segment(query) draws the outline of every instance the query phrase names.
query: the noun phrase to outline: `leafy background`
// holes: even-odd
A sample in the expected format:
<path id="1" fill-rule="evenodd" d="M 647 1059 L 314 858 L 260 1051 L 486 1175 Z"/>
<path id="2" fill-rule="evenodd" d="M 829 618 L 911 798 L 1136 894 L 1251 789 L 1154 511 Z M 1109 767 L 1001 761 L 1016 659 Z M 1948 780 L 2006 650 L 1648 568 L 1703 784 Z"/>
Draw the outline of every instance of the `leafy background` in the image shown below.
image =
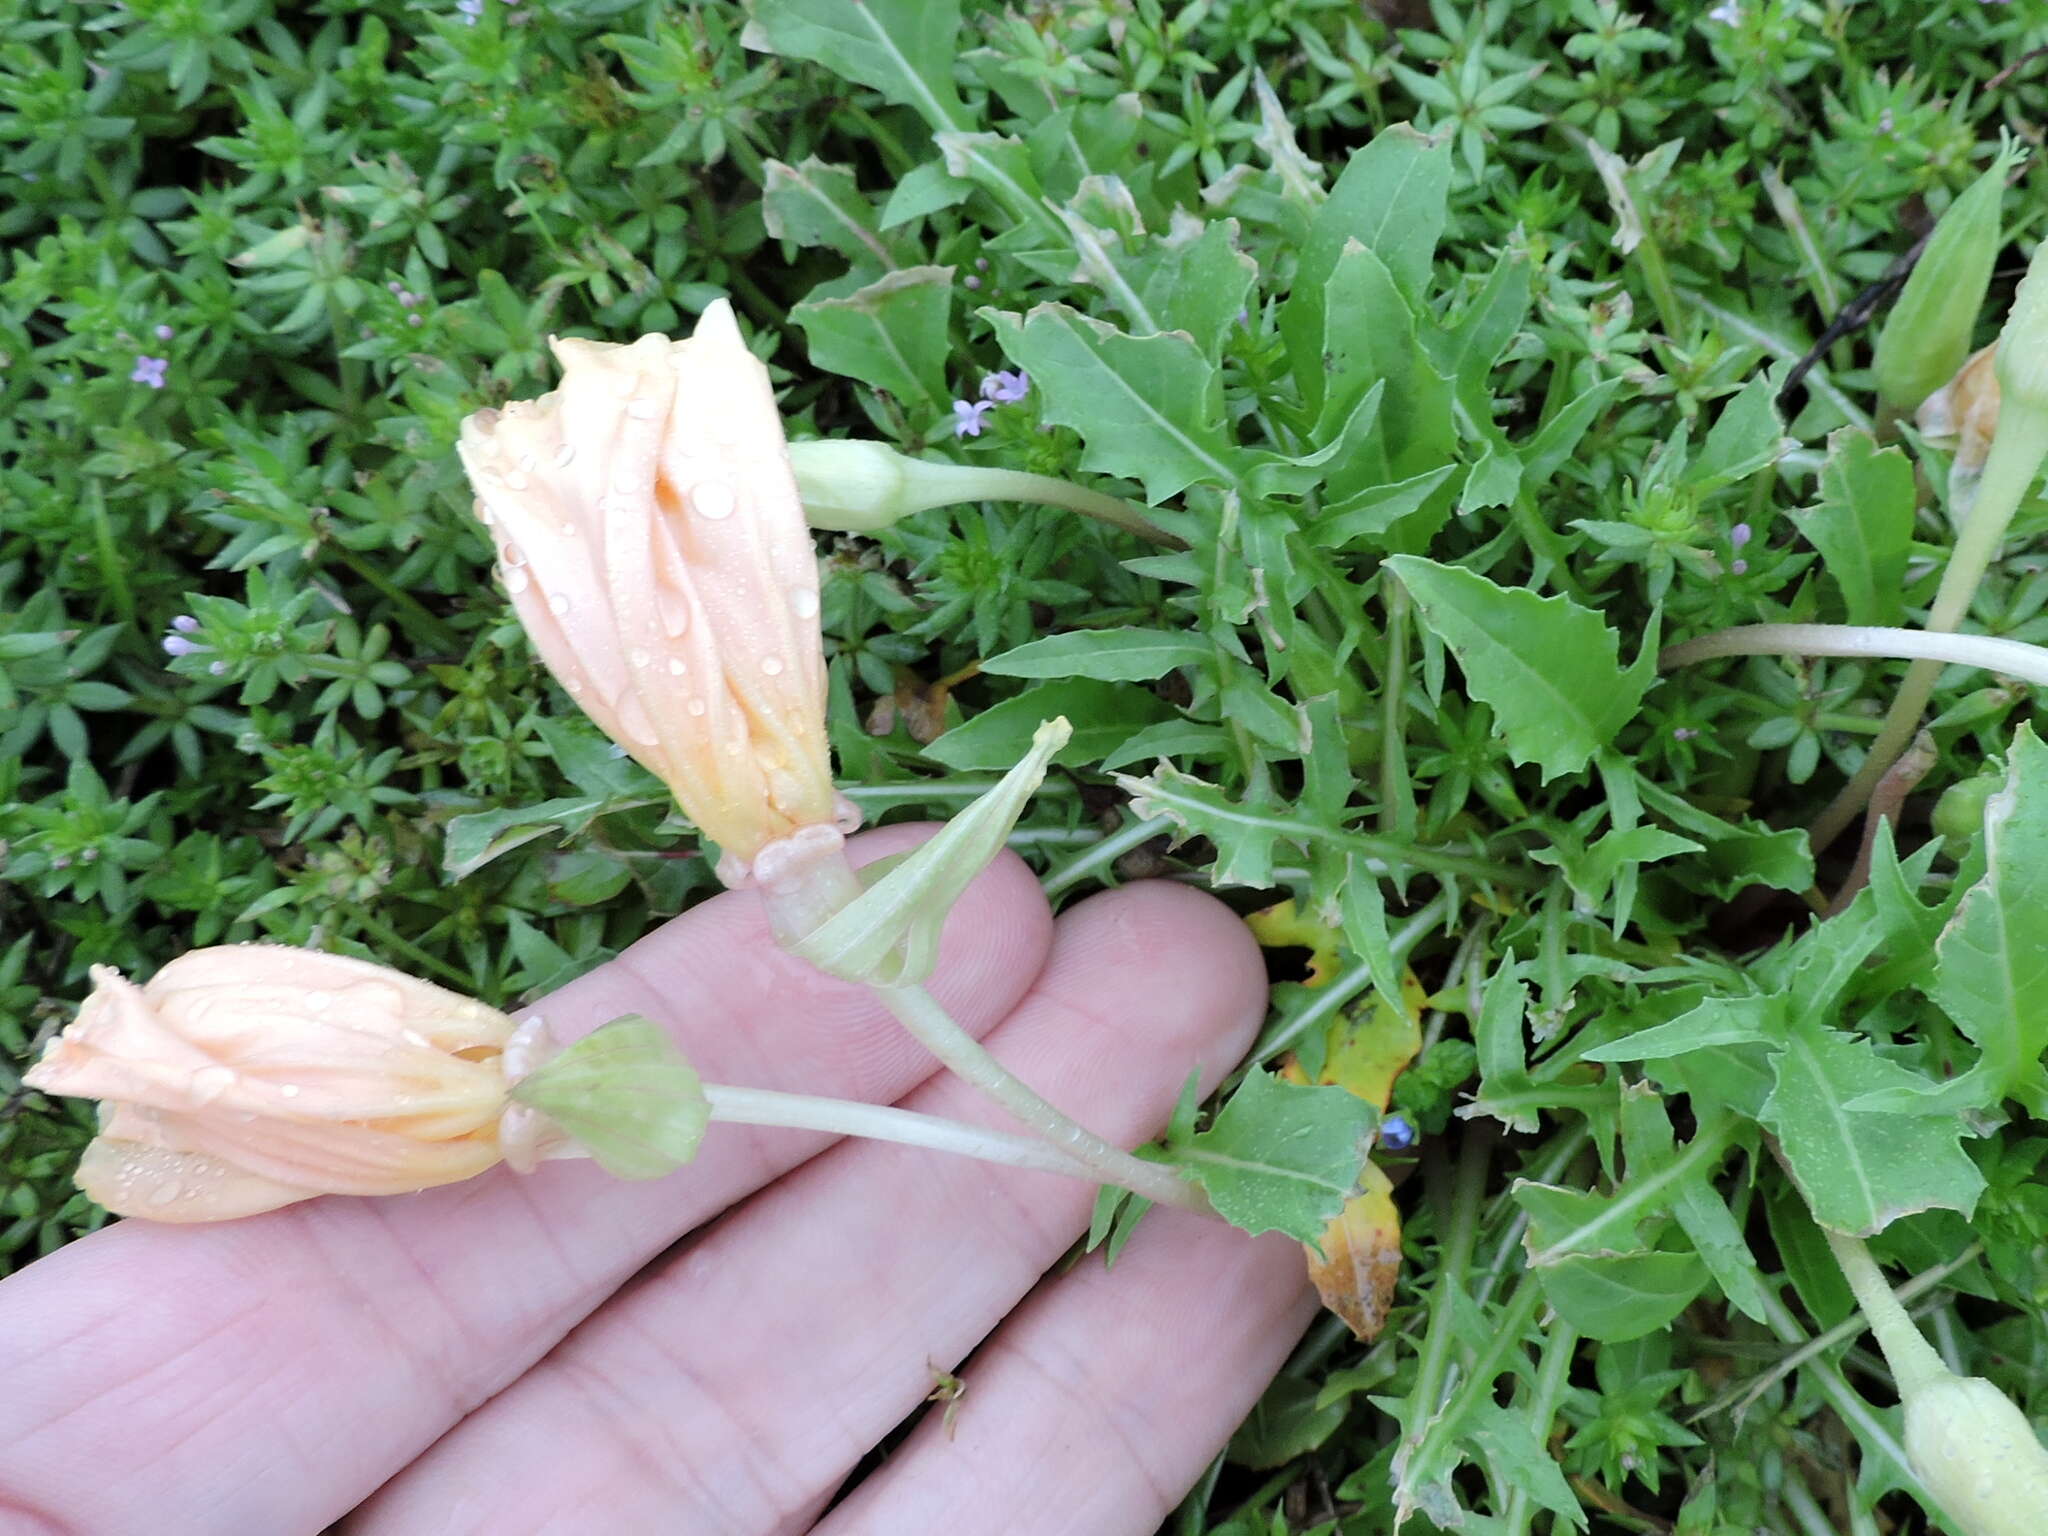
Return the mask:
<path id="1" fill-rule="evenodd" d="M 1799 829 L 1861 758 L 1898 667 L 1760 658 L 1656 678 L 1658 642 L 1755 620 L 1894 622 L 1925 606 L 1946 540 L 1940 450 L 1872 441 L 1868 335 L 1844 338 L 1782 399 L 1786 369 L 1993 156 L 2001 128 L 2038 143 L 2048 26 L 2030 3 L 1757 0 L 1627 10 L 1613 0 L 968 4 L 937 0 L 393 5 L 22 0 L 0 19 L 0 401 L 0 1263 L 22 1263 L 102 1219 L 67 1183 L 89 1114 L 16 1091 L 13 1072 L 82 994 L 89 962 L 146 972 L 189 945 L 260 938 L 373 954 L 502 1002 L 561 983 L 712 888 L 649 779 L 611 755 L 537 666 L 490 577 L 451 445 L 467 411 L 548 387 L 547 334 L 673 331 L 728 292 L 782 380 L 793 435 L 878 435 L 907 451 L 1065 476 L 1150 502 L 1186 552 L 1015 503 L 928 512 L 877 536 L 821 539 L 835 747 L 869 818 L 946 815 L 1016 756 L 1043 715 L 1067 713 L 1077 736 L 1015 840 L 1062 900 L 1140 874 L 1207 881 L 1247 911 L 1289 894 L 1330 928 L 1338 960 L 1314 984 L 1278 949 L 1268 1062 L 1417 974 L 1426 1051 L 1394 1091 L 1423 1141 L 1394 1171 L 1407 1263 L 1390 1326 L 1369 1348 L 1326 1320 L 1172 1524 L 1175 1531 L 1535 1530 L 1868 1532 L 1918 1528 L 1883 1364 L 1859 1343 L 1816 1215 L 1925 1279 L 1925 1321 L 1950 1359 L 2046 1410 L 2039 993 L 2048 776 L 2021 687 L 1956 670 L 1936 696 L 1937 762 L 1852 906 L 1820 923 L 1797 896 L 1842 885 L 1846 851 L 1812 864 Z M 2028 641 L 2048 632 L 2036 502 L 1972 611 L 1984 631 Z M 1027 368 L 1033 389 L 957 439 L 953 407 L 993 368 Z M 2029 240 L 2042 173 L 2016 183 L 1986 340 Z M 2006 782 L 1993 858 L 1969 810 Z M 1930 834 L 1933 795 L 1955 785 L 1964 810 Z"/>

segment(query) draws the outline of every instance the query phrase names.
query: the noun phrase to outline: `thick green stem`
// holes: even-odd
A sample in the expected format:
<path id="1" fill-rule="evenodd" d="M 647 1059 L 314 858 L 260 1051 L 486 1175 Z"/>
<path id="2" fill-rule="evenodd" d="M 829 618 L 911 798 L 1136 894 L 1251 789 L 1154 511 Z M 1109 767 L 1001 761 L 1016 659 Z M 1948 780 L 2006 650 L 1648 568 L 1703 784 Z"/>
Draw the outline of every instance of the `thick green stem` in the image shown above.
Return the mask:
<path id="1" fill-rule="evenodd" d="M 1089 1169 L 1039 1139 L 891 1107 L 844 1100 L 727 1085 L 704 1084 L 713 1120 L 738 1124 L 819 1131 L 929 1149 L 1025 1169 L 1082 1177 L 1093 1177 Z"/>
<path id="2" fill-rule="evenodd" d="M 1659 668 L 1666 671 L 1708 659 L 1741 655 L 1790 655 L 1924 659 L 1932 674 L 1949 665 L 1975 666 L 2048 687 L 2048 648 L 1997 637 L 1885 627 L 1805 624 L 1764 624 L 1734 627 L 1668 647 L 1659 656 Z M 1857 728 L 1868 728 L 1869 722 L 1857 722 Z"/>
<path id="3" fill-rule="evenodd" d="M 1003 500 L 1033 502 L 1060 507 L 1123 529 L 1149 541 L 1176 549 L 1185 547 L 1182 541 L 1154 524 L 1129 502 L 1050 476 L 1010 469 L 976 466 L 946 466 L 959 470 L 962 488 L 970 492 L 960 500 Z"/>
<path id="4" fill-rule="evenodd" d="M 1152 1202 L 1205 1212 L 1211 1208 L 1201 1190 L 1165 1166 L 1136 1157 L 1076 1123 L 1016 1077 L 967 1032 L 919 985 L 871 988 L 894 1015 L 948 1069 L 989 1096 L 1062 1155 L 1087 1168 L 1097 1179 L 1129 1190 Z"/>
<path id="5" fill-rule="evenodd" d="M 1821 1228 L 1893 1373 L 1901 1398 L 1909 1398 L 1926 1386 L 1953 1375 L 1910 1318 L 1860 1240 Z"/>
<path id="6" fill-rule="evenodd" d="M 2001 411 L 1977 495 L 1948 562 L 1925 627 L 1930 632 L 1953 632 L 1967 613 L 1984 576 L 1996 556 L 2020 502 L 2032 484 L 2048 451 L 2048 410 L 2024 404 L 2008 395 Z M 1816 852 L 1827 847 L 1862 809 L 1883 774 L 1911 740 L 1940 671 L 1940 662 L 1922 661 L 1911 667 L 1861 768 L 1813 824 L 1809 839 Z"/>

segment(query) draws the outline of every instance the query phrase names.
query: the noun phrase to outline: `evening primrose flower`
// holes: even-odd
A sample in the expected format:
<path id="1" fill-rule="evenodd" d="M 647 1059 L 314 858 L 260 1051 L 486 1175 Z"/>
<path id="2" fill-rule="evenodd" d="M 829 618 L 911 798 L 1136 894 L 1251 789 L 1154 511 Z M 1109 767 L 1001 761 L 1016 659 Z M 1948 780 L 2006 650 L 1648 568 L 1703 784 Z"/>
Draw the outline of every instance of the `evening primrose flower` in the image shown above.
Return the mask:
<path id="1" fill-rule="evenodd" d="M 499 1121 L 508 1104 L 505 1053 L 517 1034 L 512 1020 L 481 1003 L 366 961 L 281 946 L 232 945 L 189 951 L 138 987 L 109 966 L 92 967 L 93 994 L 22 1081 L 42 1092 L 101 1100 L 101 1123 L 78 1168 L 77 1182 L 88 1195 L 117 1214 L 170 1222 L 222 1220 L 261 1212 L 325 1193 L 383 1196 L 469 1179 L 501 1161 Z"/>
<path id="2" fill-rule="evenodd" d="M 478 412 L 464 422 L 459 451 L 498 549 L 504 584 L 540 656 L 594 721 L 667 784 L 688 815 L 723 851 L 718 875 L 729 885 L 746 884 L 761 850 L 806 828 L 849 830 L 858 819 L 834 790 L 829 767 L 816 565 L 766 368 L 746 349 L 728 303 L 708 307 L 689 341 L 649 334 L 628 346 L 562 338 L 551 343 L 564 372 L 559 388 L 542 398 Z"/>

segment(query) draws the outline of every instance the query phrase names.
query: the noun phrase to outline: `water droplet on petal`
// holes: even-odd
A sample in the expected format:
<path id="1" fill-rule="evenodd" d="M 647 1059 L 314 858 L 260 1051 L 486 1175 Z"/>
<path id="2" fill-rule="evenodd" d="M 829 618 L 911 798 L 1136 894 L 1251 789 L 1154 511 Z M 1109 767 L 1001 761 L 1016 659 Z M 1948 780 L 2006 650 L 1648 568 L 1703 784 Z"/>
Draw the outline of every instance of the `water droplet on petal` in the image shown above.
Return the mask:
<path id="1" fill-rule="evenodd" d="M 646 668 L 652 663 L 652 657 L 648 651 L 643 648 L 635 647 L 629 651 L 628 659 L 631 665 L 636 668 Z"/>
<path id="2" fill-rule="evenodd" d="M 791 589 L 789 596 L 789 605 L 793 613 L 800 618 L 807 619 L 818 615 L 820 607 L 819 596 L 815 590 L 807 586 L 799 586 Z"/>
<path id="3" fill-rule="evenodd" d="M 204 1106 L 216 1100 L 234 1084 L 237 1076 L 233 1070 L 223 1065 L 210 1065 L 193 1070 L 188 1086 L 191 1102 L 194 1107 Z"/>
<path id="4" fill-rule="evenodd" d="M 549 594 L 547 598 L 547 607 L 553 614 L 560 615 L 566 613 L 573 605 L 566 593 L 558 591 Z"/>
<path id="5" fill-rule="evenodd" d="M 324 990 L 315 990 L 307 993 L 304 999 L 305 1005 L 311 1010 L 317 1012 L 323 1011 L 332 1005 L 335 999 L 332 993 Z"/>
<path id="6" fill-rule="evenodd" d="M 779 657 L 773 656 L 763 657 L 761 664 L 761 669 L 764 674 L 771 677 L 780 675 L 785 670 L 785 664 Z"/>
<path id="7" fill-rule="evenodd" d="M 520 567 L 501 567 L 500 575 L 508 592 L 516 596 L 526 591 L 530 584 L 530 578 L 526 570 Z"/>
<path id="8" fill-rule="evenodd" d="M 169 1180 L 157 1185 L 150 1193 L 148 1203 L 152 1205 L 166 1205 L 177 1199 L 184 1191 L 183 1185 L 178 1180 Z"/>
<path id="9" fill-rule="evenodd" d="M 530 478 L 528 474 L 520 470 L 515 469 L 507 472 L 504 477 L 504 483 L 510 489 L 516 491 L 525 489 L 530 483 Z"/>
<path id="10" fill-rule="evenodd" d="M 527 566 L 528 558 L 523 549 L 508 542 L 501 551 L 501 561 L 508 568 L 521 568 Z"/>
<path id="11" fill-rule="evenodd" d="M 694 717 L 703 717 L 707 712 L 708 706 L 703 698 L 692 698 L 687 702 L 686 709 L 688 714 Z"/>
<path id="12" fill-rule="evenodd" d="M 699 483 L 692 488 L 689 499 L 691 508 L 699 515 L 710 520 L 721 520 L 730 516 L 736 508 L 736 497 L 731 487 L 722 481 L 708 480 Z"/>
<path id="13" fill-rule="evenodd" d="M 667 666 L 669 673 L 674 676 L 682 676 L 688 671 L 685 663 L 680 657 L 671 657 L 668 661 Z"/>
<path id="14" fill-rule="evenodd" d="M 651 398 L 638 397 L 628 401 L 625 410 L 627 415 L 642 420 L 650 420 L 658 418 L 662 413 L 662 408 L 659 402 Z"/>
<path id="15" fill-rule="evenodd" d="M 293 1084 L 280 1085 L 279 1092 L 282 1097 L 289 1099 L 298 1097 L 302 1091 L 299 1085 Z"/>
<path id="16" fill-rule="evenodd" d="M 489 504 L 479 499 L 474 504 L 474 515 L 486 526 L 494 525 L 498 519 Z"/>
<path id="17" fill-rule="evenodd" d="M 430 1048 L 430 1042 L 426 1036 L 417 1030 L 406 1028 L 401 1031 L 401 1038 L 405 1043 L 420 1048 Z"/>
<path id="18" fill-rule="evenodd" d="M 552 462 L 553 467 L 558 469 L 565 468 L 571 463 L 575 456 L 575 450 L 573 446 L 564 443 L 558 450 L 554 456 Z"/>
<path id="19" fill-rule="evenodd" d="M 520 470 L 530 472 L 536 469 L 538 464 L 538 457 L 534 454 L 530 452 L 521 455 L 518 462 Z"/>

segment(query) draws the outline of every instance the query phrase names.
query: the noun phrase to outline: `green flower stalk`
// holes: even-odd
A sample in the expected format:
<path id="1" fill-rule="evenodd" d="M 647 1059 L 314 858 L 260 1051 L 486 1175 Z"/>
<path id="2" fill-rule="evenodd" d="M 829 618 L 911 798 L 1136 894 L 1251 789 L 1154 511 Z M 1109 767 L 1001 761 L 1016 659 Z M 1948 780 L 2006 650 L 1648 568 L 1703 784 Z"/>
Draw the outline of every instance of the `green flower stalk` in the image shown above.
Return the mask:
<path id="1" fill-rule="evenodd" d="M 2048 242 L 2037 248 L 1999 339 L 1995 368 L 2001 395 L 1997 425 L 1976 493 L 1945 570 L 1924 628 L 1933 633 L 1953 633 L 1964 618 L 2020 504 L 2032 486 L 2048 453 Z M 1811 832 L 1812 846 L 1825 849 L 1864 806 L 1873 787 L 1911 739 L 1940 671 L 1940 661 L 1918 661 L 1908 672 L 1861 769 L 1815 822 Z"/>
<path id="2" fill-rule="evenodd" d="M 1909 414 L 1956 373 L 1968 355 L 2003 236 L 2001 206 L 2006 181 L 2021 152 L 2008 140 L 1993 163 L 1945 212 L 1879 334 L 1873 362 L 1883 421 Z"/>
<path id="3" fill-rule="evenodd" d="M 1860 1240 L 1823 1230 L 1892 1371 L 1902 1401 L 1906 1458 L 1911 1470 L 1947 1516 L 1954 1536 L 2038 1536 L 2048 1515 L 2048 1456 L 2024 1413 L 1989 1380 L 1953 1374 L 1913 1324 Z"/>
<path id="4" fill-rule="evenodd" d="M 1048 476 L 990 466 L 954 464 L 913 458 L 872 440 L 836 439 L 791 443 L 788 454 L 808 522 L 816 529 L 870 533 L 886 528 L 915 513 L 941 506 L 985 500 L 1026 501 L 1061 507 L 1096 519 L 1163 546 L 1181 548 L 1182 542 L 1156 525 L 1126 501 Z"/>

